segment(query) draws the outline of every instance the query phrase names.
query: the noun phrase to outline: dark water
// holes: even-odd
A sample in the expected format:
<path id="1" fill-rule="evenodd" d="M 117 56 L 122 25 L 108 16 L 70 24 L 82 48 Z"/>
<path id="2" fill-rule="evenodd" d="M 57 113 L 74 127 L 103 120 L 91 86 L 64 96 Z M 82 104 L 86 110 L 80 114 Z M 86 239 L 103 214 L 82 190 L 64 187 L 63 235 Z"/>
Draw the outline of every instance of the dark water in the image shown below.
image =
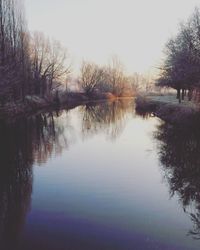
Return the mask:
<path id="1" fill-rule="evenodd" d="M 82 106 L 70 111 L 63 111 L 41 114 L 26 119 L 22 118 L 15 122 L 0 122 L 0 249 L 41 250 L 108 250 L 159 249 L 163 250 L 200 249 L 200 126 L 194 125 L 189 127 L 179 126 L 172 126 L 146 114 L 136 114 L 134 106 L 134 99 L 121 101 Z"/>

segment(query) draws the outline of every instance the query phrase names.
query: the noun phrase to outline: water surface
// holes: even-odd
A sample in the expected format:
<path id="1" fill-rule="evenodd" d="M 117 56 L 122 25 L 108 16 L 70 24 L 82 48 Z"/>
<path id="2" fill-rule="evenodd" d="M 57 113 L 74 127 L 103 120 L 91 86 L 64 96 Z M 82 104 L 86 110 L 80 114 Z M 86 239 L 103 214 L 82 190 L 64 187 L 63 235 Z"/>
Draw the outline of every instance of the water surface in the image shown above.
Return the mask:
<path id="1" fill-rule="evenodd" d="M 190 250 L 200 248 L 200 181 L 200 136 L 198 128 L 178 128 L 168 124 L 151 115 L 137 114 L 135 110 L 134 100 L 129 99 L 112 102 L 91 104 L 78 107 L 73 110 L 43 113 L 27 118 L 21 118 L 16 122 L 0 122 L 0 234 L 0 249 L 8 249 L 33 250 L 37 249 L 48 250 L 131 250 L 135 249 Z"/>

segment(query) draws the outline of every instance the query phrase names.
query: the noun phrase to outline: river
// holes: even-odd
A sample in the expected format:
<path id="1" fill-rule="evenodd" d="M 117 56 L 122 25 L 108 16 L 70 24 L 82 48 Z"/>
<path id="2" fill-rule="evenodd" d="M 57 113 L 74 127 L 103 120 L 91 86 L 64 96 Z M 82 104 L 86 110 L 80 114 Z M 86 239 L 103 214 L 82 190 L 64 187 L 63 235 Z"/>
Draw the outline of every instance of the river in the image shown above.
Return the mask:
<path id="1" fill-rule="evenodd" d="M 200 134 L 198 128 L 180 128 L 170 125 L 151 115 L 135 112 L 134 99 L 125 99 L 111 102 L 90 103 L 71 110 L 63 110 L 55 112 L 46 112 L 25 118 L 20 118 L 16 121 L 1 121 L 0 128 L 0 249 L 39 250 L 139 250 L 148 249 L 173 250 L 200 249 Z"/>

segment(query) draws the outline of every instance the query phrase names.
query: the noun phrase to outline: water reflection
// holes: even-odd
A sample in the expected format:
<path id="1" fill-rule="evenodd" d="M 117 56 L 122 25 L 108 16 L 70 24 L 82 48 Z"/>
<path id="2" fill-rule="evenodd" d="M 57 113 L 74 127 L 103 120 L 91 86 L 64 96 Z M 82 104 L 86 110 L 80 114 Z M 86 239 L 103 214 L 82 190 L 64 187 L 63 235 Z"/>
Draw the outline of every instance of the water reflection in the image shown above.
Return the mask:
<path id="1" fill-rule="evenodd" d="M 30 209 L 33 177 L 32 171 L 32 167 L 34 163 L 40 164 L 46 161 L 50 157 L 53 152 L 60 152 L 63 145 L 63 129 L 60 124 L 55 124 L 54 114 L 42 114 L 26 119 L 24 118 L 20 119 L 16 122 L 10 123 L 3 121 L 0 122 L 0 153 L 0 224 L 0 246 L 9 247 L 10 243 L 13 247 L 18 238 L 25 221 L 27 211 Z"/>
<path id="2" fill-rule="evenodd" d="M 99 133 L 103 133 L 107 135 L 108 139 L 112 140 L 116 140 L 122 132 L 125 126 L 125 122 L 128 114 L 134 114 L 134 99 L 119 99 L 119 100 L 107 102 L 97 103 L 90 103 L 80 108 L 80 112 L 83 114 L 82 123 L 82 133 L 83 139 Z"/>
<path id="3" fill-rule="evenodd" d="M 40 166 L 47 162 L 49 158 L 60 155 L 72 146 L 78 138 L 82 137 L 85 141 L 97 134 L 102 134 L 111 141 L 115 141 L 122 133 L 129 118 L 135 116 L 134 105 L 134 100 L 129 99 L 98 103 L 92 103 L 81 106 L 71 111 L 63 111 L 43 113 L 27 118 L 20 118 L 18 121 L 9 123 L 4 121 L 0 122 L 0 198 L 0 249 L 16 249 L 17 243 L 23 230 L 25 223 L 27 214 L 31 207 L 31 200 L 33 181 L 33 165 Z M 165 178 L 169 186 L 170 196 L 178 195 L 181 204 L 184 210 L 190 217 L 193 223 L 193 228 L 189 231 L 189 235 L 196 239 L 200 239 L 200 134 L 199 127 L 200 123 L 198 120 L 186 126 L 174 126 L 163 122 L 159 123 L 155 136 L 158 147 L 159 157 Z M 148 120 L 149 114 L 143 113 L 137 114 Z"/>
<path id="4" fill-rule="evenodd" d="M 168 184 L 171 196 L 178 195 L 179 198 L 184 210 L 190 217 L 193 223 L 193 228 L 187 233 L 195 239 L 200 239 L 200 132 L 199 128 L 200 122 L 195 120 L 195 123 L 190 123 L 190 125 L 184 126 L 183 124 L 178 126 L 172 125 L 165 123 L 161 123 L 155 135 L 156 139 L 160 142 L 158 147 L 159 149 L 159 158 L 162 165 L 163 171 Z"/>
<path id="5" fill-rule="evenodd" d="M 27 213 L 31 207 L 31 199 L 33 180 L 32 166 L 35 164 L 39 166 L 43 164 L 53 155 L 57 155 L 62 153 L 64 149 L 68 148 L 74 140 L 74 128 L 70 122 L 70 111 L 59 111 L 59 112 L 40 114 L 27 118 L 21 118 L 14 122 L 1 121 L 0 124 L 0 178 L 0 249 L 12 249 L 17 246 L 17 242 L 20 238 L 20 234 L 24 226 Z M 89 104 L 78 108 L 78 112 L 81 118 L 81 132 L 84 139 L 98 133 L 105 133 L 112 140 L 116 139 L 123 130 L 126 115 L 133 112 L 133 100 L 121 100 L 112 102 L 95 104 Z"/>

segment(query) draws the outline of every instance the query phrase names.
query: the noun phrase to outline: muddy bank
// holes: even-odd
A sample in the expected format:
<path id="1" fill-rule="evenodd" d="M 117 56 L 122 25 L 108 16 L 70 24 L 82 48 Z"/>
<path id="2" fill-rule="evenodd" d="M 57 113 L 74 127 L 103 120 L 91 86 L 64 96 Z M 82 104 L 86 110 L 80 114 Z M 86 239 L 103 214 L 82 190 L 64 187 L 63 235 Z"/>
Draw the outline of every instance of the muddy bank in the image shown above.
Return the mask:
<path id="1" fill-rule="evenodd" d="M 179 103 L 174 96 L 170 96 L 169 98 L 166 96 L 138 96 L 136 99 L 136 113 L 143 116 L 152 115 L 156 116 L 163 120 L 172 124 L 190 124 L 191 122 L 195 122 L 200 120 L 200 109 L 199 105 L 192 103 L 187 102 Z M 169 101 L 171 97 L 172 101 Z"/>

